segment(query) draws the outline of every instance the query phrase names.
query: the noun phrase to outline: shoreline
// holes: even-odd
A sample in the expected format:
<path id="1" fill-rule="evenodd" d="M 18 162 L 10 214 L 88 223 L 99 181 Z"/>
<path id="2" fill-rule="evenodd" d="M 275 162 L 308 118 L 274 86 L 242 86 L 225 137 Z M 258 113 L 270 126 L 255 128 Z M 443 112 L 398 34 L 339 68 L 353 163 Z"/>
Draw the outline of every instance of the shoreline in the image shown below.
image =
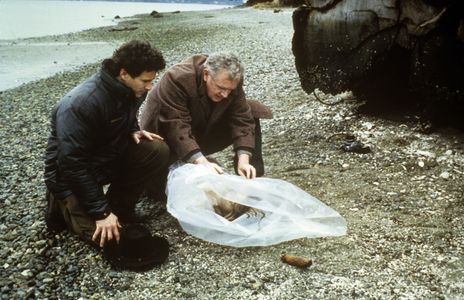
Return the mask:
<path id="1" fill-rule="evenodd" d="M 443 298 L 456 299 L 464 297 L 464 261 L 463 186 L 458 183 L 464 181 L 464 136 L 443 131 L 427 135 L 417 131 L 413 122 L 405 123 L 358 114 L 356 102 L 344 101 L 336 106 L 325 106 L 302 90 L 291 50 L 293 9 L 284 9 L 278 13 L 250 8 L 236 8 L 221 10 L 167 14 L 162 19 L 145 16 L 122 22 L 115 28 L 137 27 L 136 29 L 112 31 L 108 28 L 97 28 L 76 33 L 45 38 L 42 42 L 65 43 L 109 43 L 134 39 L 148 40 L 161 50 L 169 66 L 193 54 L 226 50 L 235 52 L 245 64 L 244 89 L 248 97 L 266 103 L 273 111 L 274 119 L 262 121 L 264 159 L 267 177 L 283 179 L 306 191 L 340 213 L 348 222 L 348 235 L 334 238 L 299 239 L 268 247 L 235 248 L 216 245 L 187 235 L 172 216 L 167 213 L 164 204 L 144 197 L 137 208 L 150 216 L 146 224 L 152 233 L 166 238 L 170 245 L 170 255 L 166 263 L 150 271 L 138 273 L 114 269 L 94 250 L 69 233 L 51 234 L 46 231 L 43 216 L 44 209 L 43 158 L 49 127 L 49 115 L 53 106 L 64 94 L 99 69 L 99 63 L 85 64 L 77 70 L 64 72 L 0 92 L 1 175 L 0 190 L 0 289 L 4 299 L 249 299 L 326 299 Z M 339 150 L 344 138 L 342 133 L 351 133 L 373 150 L 367 154 L 346 153 Z M 283 253 L 311 258 L 315 263 L 305 271 L 282 263 L 280 257 Z M 214 157 L 231 171 L 232 152 L 225 150 Z M 331 95 L 319 95 L 331 101 Z"/>
<path id="2" fill-rule="evenodd" d="M 82 32 L 91 32 L 98 29 L 109 30 L 113 28 L 121 28 L 120 23 L 136 22 L 141 16 L 147 16 L 150 12 L 143 14 L 138 14 L 124 17 L 115 21 L 118 23 L 94 27 L 60 34 L 28 37 L 15 39 L 0 39 L 0 57 L 2 58 L 0 64 L 0 92 L 20 86 L 33 81 L 47 78 L 61 72 L 75 71 L 84 65 L 96 63 L 101 60 L 111 55 L 114 50 L 122 43 L 122 40 L 104 41 L 89 41 L 85 39 L 74 41 L 67 41 L 65 37 L 79 34 Z M 160 15 L 167 15 L 174 12 L 161 12 Z M 213 10 L 219 10 L 228 8 L 218 8 Z M 199 11 L 197 10 L 189 10 L 188 12 Z M 202 12 L 207 12 L 208 10 L 203 10 Z"/>
<path id="3" fill-rule="evenodd" d="M 0 44 L 0 56 L 4 60 L 1 64 L 0 79 L 0 91 L 6 91 L 37 80 L 44 79 L 63 72 L 75 71 L 84 66 L 89 64 L 96 63 L 97 61 L 110 56 L 119 43 L 97 42 L 75 42 L 71 43 L 61 42 L 27 42 L 18 41 L 6 46 Z"/>
<path id="4" fill-rule="evenodd" d="M 120 20 L 125 19 L 142 14 L 150 14 L 153 10 L 162 13 L 167 13 L 177 11 L 206 11 L 212 9 L 218 9 L 232 6 L 232 3 L 224 4 L 217 3 L 213 4 L 201 3 L 169 2 L 125 1 L 95 1 L 91 0 L 83 1 L 41 0 L 1 0 L 0 7 L 0 40 L 12 40 L 33 37 L 40 37 L 50 35 L 57 35 L 76 32 L 100 27 L 117 25 Z M 73 15 L 67 15 L 70 11 Z"/>

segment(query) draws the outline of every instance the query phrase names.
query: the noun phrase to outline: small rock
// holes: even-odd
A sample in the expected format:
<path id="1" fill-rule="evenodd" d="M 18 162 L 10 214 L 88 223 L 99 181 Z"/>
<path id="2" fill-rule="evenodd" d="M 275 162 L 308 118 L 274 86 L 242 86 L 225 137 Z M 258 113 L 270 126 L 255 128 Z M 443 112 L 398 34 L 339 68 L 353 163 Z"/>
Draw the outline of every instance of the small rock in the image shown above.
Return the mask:
<path id="1" fill-rule="evenodd" d="M 159 18 L 164 16 L 160 13 L 154 10 L 154 11 L 151 12 L 150 15 L 151 16 L 155 18 Z"/>
<path id="2" fill-rule="evenodd" d="M 449 172 L 445 171 L 443 172 L 439 175 L 439 176 L 444 179 L 449 179 L 450 175 Z"/>
<path id="3" fill-rule="evenodd" d="M 34 275 L 30 269 L 27 269 L 23 271 L 22 270 L 21 275 L 26 278 L 30 278 L 34 276 Z"/>
<path id="4" fill-rule="evenodd" d="M 372 123 L 370 122 L 364 122 L 362 125 L 369 130 L 370 130 L 376 126 Z"/>
<path id="5" fill-rule="evenodd" d="M 48 277 L 46 278 L 45 278 L 41 281 L 44 283 L 48 283 L 53 282 L 53 278 Z"/>
<path id="6" fill-rule="evenodd" d="M 422 156 L 428 157 L 430 158 L 434 158 L 436 157 L 435 153 L 433 153 L 429 151 L 417 150 L 416 153 L 417 155 Z"/>

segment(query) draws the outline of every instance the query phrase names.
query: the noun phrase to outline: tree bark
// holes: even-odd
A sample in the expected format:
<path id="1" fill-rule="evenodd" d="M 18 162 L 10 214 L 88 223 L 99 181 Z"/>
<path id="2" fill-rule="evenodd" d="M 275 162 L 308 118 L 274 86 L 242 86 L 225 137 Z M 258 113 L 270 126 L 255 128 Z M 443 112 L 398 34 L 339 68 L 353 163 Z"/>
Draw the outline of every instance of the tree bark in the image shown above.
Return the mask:
<path id="1" fill-rule="evenodd" d="M 308 6 L 299 7 L 293 14 L 294 29 L 293 46 L 296 67 L 304 90 L 309 93 L 318 88 L 325 92 L 335 94 L 349 89 L 361 100 L 366 101 L 371 107 L 379 109 L 407 104 L 415 107 L 420 111 L 426 110 L 433 121 L 439 121 L 444 115 L 448 120 L 450 115 L 456 115 L 458 122 L 464 128 L 464 59 L 464 0 L 307 0 Z"/>

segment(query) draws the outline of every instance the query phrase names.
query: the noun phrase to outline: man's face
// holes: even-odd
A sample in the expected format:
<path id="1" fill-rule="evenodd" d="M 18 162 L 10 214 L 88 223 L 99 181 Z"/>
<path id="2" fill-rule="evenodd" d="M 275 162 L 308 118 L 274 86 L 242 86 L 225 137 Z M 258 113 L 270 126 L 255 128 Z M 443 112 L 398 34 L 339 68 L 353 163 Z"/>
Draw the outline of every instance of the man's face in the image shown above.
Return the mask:
<path id="1" fill-rule="evenodd" d="M 121 69 L 119 79 L 121 82 L 134 91 L 136 97 L 139 98 L 152 89 L 153 85 L 153 81 L 156 76 L 156 71 L 146 71 L 142 72 L 139 76 L 133 77 L 126 72 L 125 69 Z"/>
<path id="2" fill-rule="evenodd" d="M 205 68 L 203 71 L 203 78 L 206 83 L 207 94 L 210 100 L 214 102 L 219 102 L 224 99 L 228 97 L 231 92 L 236 89 L 240 82 L 240 79 L 230 80 L 229 76 L 227 71 L 220 71 L 213 77 Z"/>

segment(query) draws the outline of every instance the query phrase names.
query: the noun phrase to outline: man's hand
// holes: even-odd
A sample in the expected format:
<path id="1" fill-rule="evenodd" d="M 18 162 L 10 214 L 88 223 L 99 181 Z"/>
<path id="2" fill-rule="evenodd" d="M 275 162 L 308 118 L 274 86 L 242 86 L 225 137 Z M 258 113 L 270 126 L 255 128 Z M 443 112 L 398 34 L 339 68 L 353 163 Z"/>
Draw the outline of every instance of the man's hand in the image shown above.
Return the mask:
<path id="1" fill-rule="evenodd" d="M 237 171 L 238 175 L 251 179 L 256 178 L 256 169 L 250 164 L 249 163 L 249 155 L 245 154 L 242 154 L 238 156 Z"/>
<path id="2" fill-rule="evenodd" d="M 97 243 L 98 238 L 100 238 L 99 245 L 101 247 L 103 247 L 106 241 L 111 241 L 113 238 L 116 239 L 116 242 L 119 243 L 120 237 L 119 228 L 121 228 L 120 224 L 119 224 L 117 216 L 111 213 L 104 219 L 96 221 L 96 229 L 92 237 L 92 240 Z"/>
<path id="3" fill-rule="evenodd" d="M 219 174 L 223 174 L 224 172 L 222 168 L 218 165 L 215 163 L 209 162 L 207 158 L 203 156 L 200 157 L 194 161 L 194 164 L 208 164 L 215 172 Z"/>
<path id="4" fill-rule="evenodd" d="M 144 130 L 140 130 L 133 133 L 132 132 L 132 137 L 136 144 L 140 143 L 140 139 L 147 139 L 151 141 L 155 139 L 164 140 L 161 136 L 158 135 Z"/>

